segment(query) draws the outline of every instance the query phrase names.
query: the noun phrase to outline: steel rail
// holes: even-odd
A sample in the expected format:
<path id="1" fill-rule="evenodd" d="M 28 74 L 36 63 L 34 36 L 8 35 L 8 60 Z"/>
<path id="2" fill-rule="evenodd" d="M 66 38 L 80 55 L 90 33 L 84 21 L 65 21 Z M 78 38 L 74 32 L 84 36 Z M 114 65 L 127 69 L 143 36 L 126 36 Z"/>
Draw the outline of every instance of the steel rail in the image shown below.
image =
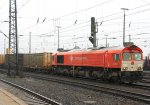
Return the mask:
<path id="1" fill-rule="evenodd" d="M 146 83 L 149 84 L 150 82 L 150 80 L 144 79 L 140 82 L 142 83 Z"/>
<path id="2" fill-rule="evenodd" d="M 44 101 L 45 102 L 49 103 L 51 105 L 62 105 L 62 104 L 55 101 L 49 98 L 35 92 L 23 87 L 16 84 L 10 82 L 3 79 L 0 79 L 0 81 L 1 81 L 7 84 L 17 88 L 32 95 Z"/>
<path id="3" fill-rule="evenodd" d="M 150 86 L 141 84 L 142 83 L 135 83 L 137 84 L 133 84 L 131 85 L 142 89 L 149 90 L 150 90 Z"/>
<path id="4" fill-rule="evenodd" d="M 125 86 L 135 88 L 144 89 L 145 90 L 149 90 L 150 92 L 150 85 L 145 84 L 141 82 L 137 82 L 139 83 L 127 84 L 129 83 L 123 83 L 120 85 Z"/>
<path id="5" fill-rule="evenodd" d="M 144 76 L 144 79 L 150 79 L 150 77 L 148 76 Z"/>
<path id="6" fill-rule="evenodd" d="M 55 82 L 63 84 L 70 85 L 83 88 L 85 89 L 89 89 L 95 91 L 101 91 L 101 92 L 110 94 L 120 96 L 125 97 L 129 99 L 132 99 L 138 101 L 142 101 L 142 102 L 150 104 L 150 95 L 137 93 L 123 90 L 113 88 L 107 87 L 96 85 L 89 84 L 85 83 L 77 82 L 66 80 L 62 80 L 54 78 L 39 76 L 31 74 L 29 75 L 26 74 L 26 76 L 37 79 L 49 81 Z"/>

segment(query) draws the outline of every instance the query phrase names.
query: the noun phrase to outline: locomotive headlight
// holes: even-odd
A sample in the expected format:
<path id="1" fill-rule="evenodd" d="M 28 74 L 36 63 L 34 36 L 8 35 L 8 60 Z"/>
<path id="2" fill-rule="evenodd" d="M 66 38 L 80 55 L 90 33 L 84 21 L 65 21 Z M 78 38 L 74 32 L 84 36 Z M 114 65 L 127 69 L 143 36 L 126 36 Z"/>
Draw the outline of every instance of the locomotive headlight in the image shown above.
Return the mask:
<path id="1" fill-rule="evenodd" d="M 142 70 L 142 67 L 138 67 L 137 71 L 138 70 Z"/>
<path id="2" fill-rule="evenodd" d="M 128 70 L 128 67 L 123 67 L 123 70 Z"/>

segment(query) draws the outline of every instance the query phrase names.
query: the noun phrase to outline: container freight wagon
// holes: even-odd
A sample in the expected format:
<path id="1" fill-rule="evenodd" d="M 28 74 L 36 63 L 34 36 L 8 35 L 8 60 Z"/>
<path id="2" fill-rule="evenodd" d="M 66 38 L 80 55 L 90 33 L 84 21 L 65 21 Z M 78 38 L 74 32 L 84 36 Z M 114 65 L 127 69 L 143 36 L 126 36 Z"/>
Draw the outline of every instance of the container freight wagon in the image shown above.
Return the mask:
<path id="1" fill-rule="evenodd" d="M 0 54 L 0 67 L 3 67 L 4 66 L 5 58 L 4 54 Z"/>
<path id="2" fill-rule="evenodd" d="M 11 69 L 15 69 L 16 67 L 16 55 L 14 54 L 6 54 L 5 57 L 5 64 L 4 62 L 5 69 L 6 67 L 7 69 L 10 62 L 10 67 Z M 19 68 L 23 66 L 23 60 L 24 56 L 23 58 L 24 54 L 18 54 L 18 62 Z"/>
<path id="3" fill-rule="evenodd" d="M 51 68 L 52 62 L 52 53 L 48 53 L 44 52 L 46 53 L 40 53 L 28 54 L 24 54 L 24 58 L 23 65 L 24 69 L 29 70 L 27 69 L 34 70 L 38 70 L 36 69 L 40 70 L 47 69 L 47 70 Z"/>

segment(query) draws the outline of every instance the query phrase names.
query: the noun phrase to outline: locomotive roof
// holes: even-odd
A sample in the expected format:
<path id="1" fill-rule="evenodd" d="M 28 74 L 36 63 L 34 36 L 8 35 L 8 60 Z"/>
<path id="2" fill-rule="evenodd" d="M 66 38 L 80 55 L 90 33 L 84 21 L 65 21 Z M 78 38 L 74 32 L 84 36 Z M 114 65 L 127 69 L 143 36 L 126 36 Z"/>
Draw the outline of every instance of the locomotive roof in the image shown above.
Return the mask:
<path id="1" fill-rule="evenodd" d="M 132 46 L 125 46 L 127 47 L 123 46 L 119 46 L 107 47 L 108 48 L 104 47 L 95 48 L 83 49 L 76 49 L 68 51 L 69 52 L 83 51 L 87 51 L 96 50 L 121 50 L 127 48 L 139 48 L 139 47 L 135 45 L 130 45 Z"/>
<path id="2" fill-rule="evenodd" d="M 120 46 L 106 47 L 108 48 L 104 47 L 95 48 L 83 49 L 74 49 L 66 52 L 62 52 L 63 53 L 72 52 L 79 52 L 92 51 L 100 51 L 113 50 L 121 50 L 119 51 L 126 49 L 134 48 L 138 48 L 140 52 L 141 51 L 142 53 L 142 51 L 138 46 L 134 45 L 130 45 L 128 46 L 124 47 L 126 46 Z M 60 52 L 58 52 L 58 53 L 62 53 Z"/>

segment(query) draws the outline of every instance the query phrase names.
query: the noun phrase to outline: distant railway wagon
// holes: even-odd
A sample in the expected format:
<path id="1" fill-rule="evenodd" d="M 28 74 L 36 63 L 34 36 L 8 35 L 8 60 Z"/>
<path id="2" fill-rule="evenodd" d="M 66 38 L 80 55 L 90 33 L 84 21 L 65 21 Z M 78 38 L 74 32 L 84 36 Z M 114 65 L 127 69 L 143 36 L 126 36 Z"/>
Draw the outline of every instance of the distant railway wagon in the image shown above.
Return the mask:
<path id="1" fill-rule="evenodd" d="M 6 54 L 5 57 L 4 67 L 7 68 L 8 68 L 9 63 L 10 65 L 10 67 L 14 69 L 15 67 L 16 69 L 16 55 L 14 54 Z M 23 65 L 23 54 L 18 54 L 18 63 L 19 67 L 22 67 Z"/>
<path id="2" fill-rule="evenodd" d="M 48 53 L 44 52 L 46 53 L 40 53 L 28 54 L 24 54 L 23 68 L 26 69 L 31 69 L 35 70 L 36 69 L 40 70 L 47 69 L 47 70 L 51 68 L 52 64 L 52 53 Z"/>
<path id="3" fill-rule="evenodd" d="M 2 67 L 4 65 L 5 59 L 5 55 L 4 54 L 0 54 L 0 66 Z"/>
<path id="4" fill-rule="evenodd" d="M 26 54 L 18 54 L 18 63 L 19 67 L 24 68 L 22 69 L 38 70 L 36 69 L 40 70 L 47 69 L 47 70 L 51 68 L 52 66 L 51 67 L 52 63 L 52 53 L 48 53 L 44 52 L 46 53 L 42 53 Z M 9 62 L 11 67 L 11 68 L 15 68 L 16 66 L 16 55 L 14 54 L 6 54 L 5 57 L 5 62 L 3 62 L 6 68 L 8 68 Z"/>
<path id="5" fill-rule="evenodd" d="M 149 55 L 145 57 L 144 62 L 144 70 L 150 70 L 150 56 Z"/>
<path id="6" fill-rule="evenodd" d="M 134 45 L 130 45 L 132 46 L 122 47 L 104 48 L 105 49 L 93 50 L 77 51 L 63 52 L 53 53 L 53 63 L 52 61 L 53 69 L 57 72 L 62 72 L 69 75 L 90 77 L 107 79 L 112 80 L 120 80 L 129 82 L 133 82 L 138 81 L 142 79 L 143 63 L 143 54 L 142 50 L 138 47 Z"/>

